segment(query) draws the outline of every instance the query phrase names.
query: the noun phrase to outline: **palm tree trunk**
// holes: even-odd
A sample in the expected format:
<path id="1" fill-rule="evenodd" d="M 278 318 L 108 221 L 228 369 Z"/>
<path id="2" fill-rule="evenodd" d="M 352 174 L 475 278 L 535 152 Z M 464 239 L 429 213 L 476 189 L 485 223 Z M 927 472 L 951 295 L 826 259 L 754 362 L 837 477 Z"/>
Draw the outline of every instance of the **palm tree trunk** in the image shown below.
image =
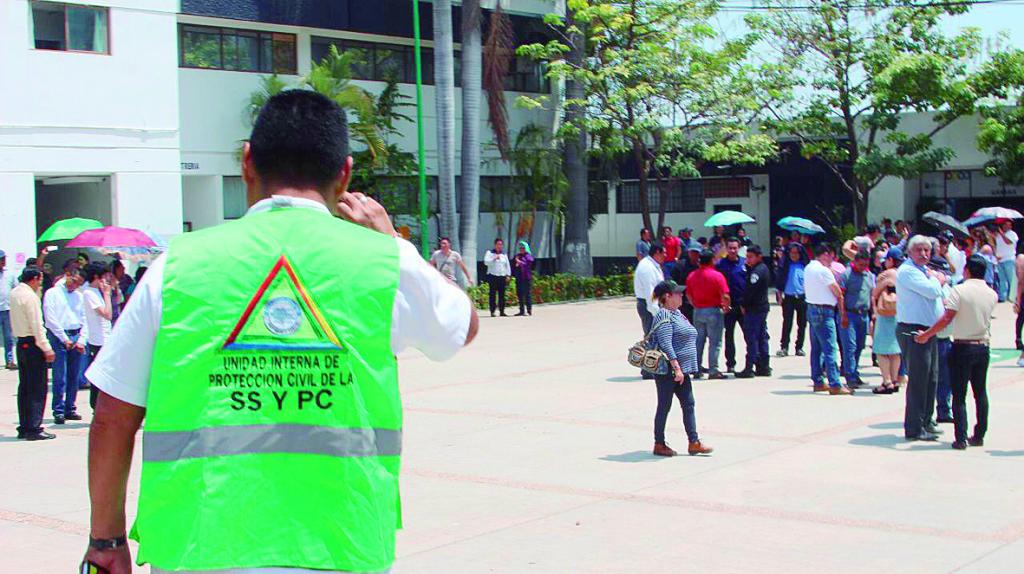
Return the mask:
<path id="1" fill-rule="evenodd" d="M 435 93 L 438 133 L 437 139 L 439 204 L 441 228 L 440 235 L 448 237 L 457 244 L 453 247 L 459 248 L 455 223 L 456 219 L 454 158 L 455 154 L 454 79 L 453 40 L 451 4 L 449 0 L 434 0 L 433 5 L 433 22 L 435 74 Z"/>
<path id="2" fill-rule="evenodd" d="M 580 128 L 577 135 L 566 139 L 564 143 L 564 169 L 568 184 L 568 196 L 566 204 L 565 229 L 560 266 L 560 271 L 586 277 L 593 276 L 593 263 L 590 250 L 589 237 L 589 201 L 586 151 L 587 147 L 586 131 Z M 582 34 L 573 34 L 571 38 L 572 48 L 568 55 L 570 63 L 574 66 L 582 66 L 585 54 L 584 38 Z M 581 126 L 584 111 L 579 105 L 571 104 L 566 107 L 565 116 L 566 122 L 575 126 Z M 566 99 L 581 101 L 584 96 L 583 86 L 576 81 L 566 80 Z M 573 12 L 569 9 L 567 23 L 571 27 L 573 23 Z"/>
<path id="3" fill-rule="evenodd" d="M 463 23 L 461 60 L 462 98 L 462 121 L 461 181 L 462 191 L 460 218 L 460 247 L 462 256 L 471 274 L 470 280 L 476 282 L 476 265 L 479 212 L 479 196 L 480 180 L 479 171 L 481 151 L 480 142 L 480 115 L 482 72 L 482 44 L 479 0 L 464 0 L 462 14 Z"/>

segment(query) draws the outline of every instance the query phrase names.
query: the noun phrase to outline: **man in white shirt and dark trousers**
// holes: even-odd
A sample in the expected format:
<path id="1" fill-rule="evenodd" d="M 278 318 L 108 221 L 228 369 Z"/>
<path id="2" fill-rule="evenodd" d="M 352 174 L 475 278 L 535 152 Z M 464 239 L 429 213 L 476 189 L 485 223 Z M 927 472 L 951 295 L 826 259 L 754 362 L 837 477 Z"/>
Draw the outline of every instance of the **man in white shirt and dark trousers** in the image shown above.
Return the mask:
<path id="1" fill-rule="evenodd" d="M 645 337 L 650 332 L 653 322 L 653 317 L 660 309 L 658 303 L 653 300 L 654 288 L 664 280 L 663 264 L 666 258 L 664 247 L 658 242 L 652 242 L 648 251 L 648 255 L 640 260 L 634 273 L 634 291 L 637 302 L 637 312 L 640 317 Z M 644 371 L 640 371 L 643 378 L 653 380 L 655 376 Z"/>
<path id="2" fill-rule="evenodd" d="M 998 264 L 997 271 L 997 285 L 998 301 L 1002 302 L 1010 299 L 1012 282 L 1015 275 L 1015 261 L 1017 250 L 1018 235 L 1013 230 L 1013 224 L 1011 220 L 1003 220 L 996 226 L 995 253 Z"/>
<path id="3" fill-rule="evenodd" d="M 110 270 L 100 263 L 93 262 L 86 265 L 84 272 L 84 280 L 87 284 L 81 288 L 88 334 L 87 341 L 86 367 L 92 364 L 111 332 L 111 322 L 113 318 L 113 305 L 111 297 L 114 279 Z M 90 406 L 95 410 L 98 393 L 96 389 L 90 385 Z"/>
<path id="4" fill-rule="evenodd" d="M 511 274 L 511 266 L 507 255 L 503 250 L 503 239 L 497 238 L 494 244 L 494 249 L 488 250 L 485 254 L 484 261 L 487 272 L 487 279 L 489 286 L 489 301 L 490 315 L 494 318 L 496 307 L 502 317 L 506 317 L 505 309 L 506 305 L 506 291 L 508 279 Z"/>
<path id="5" fill-rule="evenodd" d="M 837 357 L 838 353 L 836 316 L 842 317 L 846 315 L 843 293 L 830 266 L 834 259 L 834 249 L 828 243 L 821 243 L 816 249 L 817 258 L 806 265 L 804 276 L 804 282 L 808 321 L 811 338 L 811 376 L 814 386 L 814 392 L 828 391 L 830 395 L 849 395 L 853 393 L 841 383 Z M 828 386 L 822 381 L 825 376 L 828 380 Z"/>
<path id="6" fill-rule="evenodd" d="M 63 282 L 57 284 L 45 293 L 43 300 L 44 320 L 48 338 L 56 356 L 53 365 L 52 386 L 53 396 L 51 405 L 55 424 L 64 424 L 65 420 L 81 420 L 82 418 L 76 411 L 76 398 L 82 373 L 80 361 L 85 359 L 88 330 L 86 325 L 82 294 L 79 288 L 84 282 L 80 271 L 76 268 L 68 268 Z"/>

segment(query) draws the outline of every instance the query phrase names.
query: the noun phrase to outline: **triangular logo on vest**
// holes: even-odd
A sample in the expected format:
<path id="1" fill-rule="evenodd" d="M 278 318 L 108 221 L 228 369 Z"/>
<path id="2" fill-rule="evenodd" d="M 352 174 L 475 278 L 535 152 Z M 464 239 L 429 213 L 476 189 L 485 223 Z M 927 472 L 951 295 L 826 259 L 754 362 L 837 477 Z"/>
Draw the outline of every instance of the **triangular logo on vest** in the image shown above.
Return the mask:
<path id="1" fill-rule="evenodd" d="M 249 302 L 242 315 L 223 345 L 224 350 L 336 351 L 345 350 L 309 292 L 299 279 L 287 257 L 282 254 Z"/>

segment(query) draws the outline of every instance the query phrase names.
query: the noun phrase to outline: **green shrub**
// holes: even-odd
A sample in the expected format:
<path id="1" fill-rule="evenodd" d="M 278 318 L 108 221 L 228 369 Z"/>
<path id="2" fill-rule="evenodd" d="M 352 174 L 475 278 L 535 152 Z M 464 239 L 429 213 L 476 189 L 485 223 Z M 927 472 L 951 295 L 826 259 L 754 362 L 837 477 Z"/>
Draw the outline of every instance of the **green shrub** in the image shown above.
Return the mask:
<path id="1" fill-rule="evenodd" d="M 532 283 L 533 299 L 534 304 L 623 296 L 633 293 L 633 278 L 631 274 L 614 275 L 601 277 L 582 277 L 570 274 L 555 274 L 557 275 L 535 276 Z M 468 294 L 478 309 L 486 310 L 489 306 L 488 297 L 488 285 L 483 282 L 468 289 Z M 507 307 L 516 307 L 519 305 L 514 278 L 510 278 L 507 294 Z"/>

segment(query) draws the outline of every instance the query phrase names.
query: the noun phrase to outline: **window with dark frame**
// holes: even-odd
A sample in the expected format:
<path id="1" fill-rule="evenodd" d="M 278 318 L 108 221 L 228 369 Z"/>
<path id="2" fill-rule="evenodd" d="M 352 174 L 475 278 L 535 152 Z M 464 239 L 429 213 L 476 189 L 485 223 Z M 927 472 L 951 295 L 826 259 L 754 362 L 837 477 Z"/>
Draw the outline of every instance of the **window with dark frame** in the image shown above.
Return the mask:
<path id="1" fill-rule="evenodd" d="M 182 24 L 179 28 L 179 63 L 180 67 L 285 74 L 297 74 L 296 38 L 294 34 Z"/>
<path id="2" fill-rule="evenodd" d="M 706 208 L 706 199 L 741 197 L 749 197 L 750 180 L 746 178 L 715 178 L 713 179 L 671 179 L 662 181 L 661 185 L 667 189 L 666 204 L 666 212 L 673 213 L 704 212 Z M 642 213 L 638 181 L 629 181 L 620 183 L 616 192 L 617 204 L 616 213 Z M 649 181 L 648 200 L 651 211 L 656 212 L 659 208 L 658 181 Z"/>
<path id="3" fill-rule="evenodd" d="M 415 83 L 415 60 L 414 47 L 409 45 L 377 43 L 315 36 L 311 38 L 311 58 L 317 63 L 327 56 L 332 45 L 336 46 L 339 52 L 353 52 L 355 57 L 352 66 L 353 79 L 385 81 L 392 77 L 399 83 Z M 550 81 L 545 77 L 546 69 L 544 64 L 527 58 L 514 57 L 510 63 L 509 72 L 504 81 L 506 90 L 539 93 L 550 92 Z M 432 86 L 435 82 L 433 49 L 425 48 L 421 49 L 423 84 Z M 461 86 L 461 64 L 460 51 L 454 53 L 454 77 L 456 86 Z"/>
<path id="4" fill-rule="evenodd" d="M 35 49 L 44 50 L 97 53 L 102 54 L 109 54 L 109 9 L 104 7 L 37 1 L 30 2 L 33 30 L 33 44 Z"/>

